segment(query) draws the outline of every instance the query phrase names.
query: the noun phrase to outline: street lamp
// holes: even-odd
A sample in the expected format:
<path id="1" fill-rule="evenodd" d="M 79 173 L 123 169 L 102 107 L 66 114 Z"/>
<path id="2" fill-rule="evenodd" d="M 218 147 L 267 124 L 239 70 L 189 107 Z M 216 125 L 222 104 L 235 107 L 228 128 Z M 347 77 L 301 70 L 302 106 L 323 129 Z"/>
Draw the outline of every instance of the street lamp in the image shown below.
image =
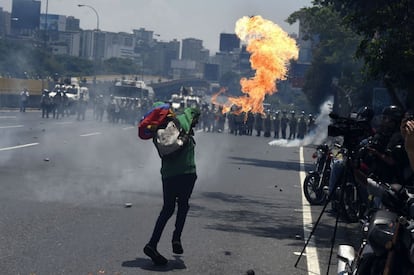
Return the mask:
<path id="1" fill-rule="evenodd" d="M 45 21 L 44 38 L 44 45 L 47 50 L 48 34 L 48 0 L 46 2 L 45 17 Z"/>
<path id="2" fill-rule="evenodd" d="M 89 5 L 82 4 L 78 4 L 78 7 L 87 7 L 93 10 L 96 15 L 97 19 L 97 31 L 99 31 L 99 17 L 98 13 L 95 8 Z"/>
<path id="3" fill-rule="evenodd" d="M 92 9 L 96 15 L 97 21 L 96 32 L 94 35 L 94 46 L 93 44 L 94 52 L 94 74 L 93 84 L 94 88 L 94 94 L 96 91 L 96 83 L 97 65 L 98 58 L 97 49 L 97 42 L 98 38 L 96 37 L 96 33 L 99 32 L 99 15 L 95 8 L 89 5 L 82 4 L 78 4 L 78 7 L 86 7 Z"/>
<path id="4" fill-rule="evenodd" d="M 94 52 L 93 54 L 94 58 L 96 64 L 97 56 L 97 46 L 96 46 L 98 38 L 95 36 L 97 36 L 97 32 L 99 32 L 99 15 L 95 8 L 89 5 L 79 4 L 78 3 L 78 7 L 86 7 L 92 9 L 96 15 L 97 21 L 96 32 L 94 32 L 94 46 L 93 44 Z"/>

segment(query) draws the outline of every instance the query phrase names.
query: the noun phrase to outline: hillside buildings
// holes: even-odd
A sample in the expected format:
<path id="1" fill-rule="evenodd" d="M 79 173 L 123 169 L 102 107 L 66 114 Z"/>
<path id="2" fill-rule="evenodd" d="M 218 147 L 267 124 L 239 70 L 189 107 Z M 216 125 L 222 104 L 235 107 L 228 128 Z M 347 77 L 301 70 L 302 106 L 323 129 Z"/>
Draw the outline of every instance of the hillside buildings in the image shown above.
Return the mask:
<path id="1" fill-rule="evenodd" d="M 11 12 L 4 11 L 0 6 L 0 39 L 24 39 L 35 41 L 54 54 L 85 58 L 96 62 L 116 58 L 127 58 L 135 61 L 141 68 L 137 75 L 150 74 L 172 79 L 192 77 L 203 78 L 212 82 L 218 82 L 223 75 L 229 72 L 236 72 L 247 76 L 251 74 L 249 54 L 234 33 L 223 33 L 219 34 L 220 51 L 216 53 L 211 53 L 203 47 L 203 41 L 196 38 L 187 38 L 180 41 L 175 39 L 167 42 L 159 40 L 159 35 L 150 30 L 142 28 L 134 29 L 131 33 L 123 32 L 114 33 L 99 29 L 85 30 L 80 29 L 80 20 L 73 16 L 44 13 L 40 11 L 40 0 L 13 0 Z"/>

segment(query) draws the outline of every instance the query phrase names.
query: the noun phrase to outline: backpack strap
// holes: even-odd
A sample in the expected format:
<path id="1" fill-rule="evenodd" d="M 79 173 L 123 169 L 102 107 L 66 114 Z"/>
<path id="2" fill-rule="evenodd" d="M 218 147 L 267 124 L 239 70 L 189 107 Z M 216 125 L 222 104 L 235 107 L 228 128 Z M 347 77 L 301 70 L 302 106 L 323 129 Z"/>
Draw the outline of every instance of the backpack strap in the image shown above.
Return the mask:
<path id="1" fill-rule="evenodd" d="M 189 141 L 192 137 L 184 131 L 180 124 L 179 120 L 174 117 L 171 117 L 164 123 L 160 125 L 157 129 L 153 138 L 153 142 L 158 152 L 159 156 L 163 159 L 168 159 L 174 156 L 184 148 L 186 147 Z M 159 141 L 163 141 L 165 137 L 162 132 L 168 127 L 171 122 L 173 122 L 175 127 L 178 131 L 178 136 L 175 136 L 174 143 L 169 143 L 169 145 L 165 145 Z"/>

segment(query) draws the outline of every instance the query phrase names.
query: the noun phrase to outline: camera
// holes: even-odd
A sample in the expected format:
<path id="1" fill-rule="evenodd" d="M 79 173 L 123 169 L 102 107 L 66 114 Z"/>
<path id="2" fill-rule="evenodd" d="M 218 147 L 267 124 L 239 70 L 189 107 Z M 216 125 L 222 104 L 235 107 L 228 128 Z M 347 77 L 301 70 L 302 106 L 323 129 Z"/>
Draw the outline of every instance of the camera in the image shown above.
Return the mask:
<path id="1" fill-rule="evenodd" d="M 338 116 L 337 114 L 331 113 L 329 115 L 332 120 L 332 122 L 328 127 L 328 136 L 334 137 L 341 136 L 347 137 L 348 136 L 358 136 L 363 135 L 365 131 L 367 128 L 367 121 L 365 120 L 360 120 L 352 118 L 342 117 Z"/>
<path id="2" fill-rule="evenodd" d="M 328 136 L 332 137 L 343 136 L 344 140 L 343 145 L 348 148 L 352 148 L 357 145 L 359 141 L 363 138 L 371 127 L 368 120 L 362 119 L 353 118 L 345 117 L 341 117 L 337 114 L 331 113 L 329 115 L 332 120 L 332 123 L 328 125 Z"/>
<path id="3" fill-rule="evenodd" d="M 410 121 L 414 120 L 414 112 L 412 111 L 410 111 L 406 113 L 405 118 L 407 121 L 410 120 L 412 120 Z"/>

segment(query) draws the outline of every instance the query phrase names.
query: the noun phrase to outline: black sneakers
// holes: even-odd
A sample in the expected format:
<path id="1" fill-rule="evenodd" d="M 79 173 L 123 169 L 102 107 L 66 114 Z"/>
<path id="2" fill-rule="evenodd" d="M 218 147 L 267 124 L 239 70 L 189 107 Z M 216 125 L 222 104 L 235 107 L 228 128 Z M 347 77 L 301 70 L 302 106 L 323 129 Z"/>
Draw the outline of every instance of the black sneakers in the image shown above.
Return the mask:
<path id="1" fill-rule="evenodd" d="M 172 243 L 173 253 L 178 254 L 183 254 L 183 249 L 180 241 L 173 241 Z"/>
<path id="2" fill-rule="evenodd" d="M 166 265 L 168 262 L 168 260 L 164 257 L 154 248 L 148 244 L 144 247 L 143 252 L 149 257 L 150 257 L 154 264 L 159 266 Z"/>

